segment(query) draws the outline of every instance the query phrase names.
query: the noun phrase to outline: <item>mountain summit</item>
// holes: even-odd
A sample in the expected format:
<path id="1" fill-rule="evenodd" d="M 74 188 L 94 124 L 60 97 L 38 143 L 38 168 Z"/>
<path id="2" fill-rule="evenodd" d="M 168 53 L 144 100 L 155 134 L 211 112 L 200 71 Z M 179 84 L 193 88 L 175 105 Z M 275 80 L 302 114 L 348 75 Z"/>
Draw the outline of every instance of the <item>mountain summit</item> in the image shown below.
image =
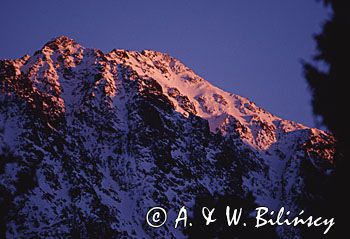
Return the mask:
<path id="1" fill-rule="evenodd" d="M 190 208 L 195 205 L 197 197 L 203 195 L 235 195 L 243 200 L 251 193 L 256 203 L 276 210 L 283 206 L 296 213 L 303 209 L 313 211 L 310 205 L 322 202 L 325 196 L 319 188 L 327 184 L 333 169 L 334 137 L 326 132 L 276 117 L 245 98 L 221 90 L 199 76 L 178 60 L 166 54 L 148 50 L 140 52 L 115 49 L 108 53 L 83 47 L 70 38 L 62 36 L 50 41 L 32 56 L 26 55 L 20 59 L 0 61 L 0 230 L 1 238 L 185 238 L 187 233 L 180 228 L 175 229 L 170 222 L 155 230 L 146 224 L 145 217 L 148 209 L 158 205 L 174 211 L 185 205 Z M 277 231 L 280 238 L 293 238 L 302 232 L 296 228 L 283 228 Z"/>

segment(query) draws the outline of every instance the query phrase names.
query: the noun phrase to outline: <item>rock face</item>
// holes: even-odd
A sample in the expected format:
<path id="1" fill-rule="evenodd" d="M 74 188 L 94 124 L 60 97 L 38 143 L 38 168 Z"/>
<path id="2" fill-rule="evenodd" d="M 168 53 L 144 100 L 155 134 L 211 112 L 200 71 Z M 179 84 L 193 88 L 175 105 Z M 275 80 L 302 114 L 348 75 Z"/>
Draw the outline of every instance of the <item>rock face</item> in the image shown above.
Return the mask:
<path id="1" fill-rule="evenodd" d="M 203 79 L 179 61 L 166 54 L 153 51 L 141 51 L 113 50 L 106 54 L 99 50 L 85 48 L 67 37 L 59 37 L 48 43 L 31 57 L 27 55 L 18 60 L 0 60 L 0 238 L 187 238 L 181 228 L 175 229 L 171 222 L 156 230 L 146 224 L 145 215 L 150 207 L 161 206 L 175 214 L 181 206 L 194 206 L 196 196 L 203 194 L 236 194 L 243 198 L 250 192 L 254 195 L 257 204 L 275 208 L 285 206 L 293 212 L 303 208 L 317 198 L 322 198 L 322 190 L 316 189 L 331 176 L 333 167 L 334 137 L 318 129 L 312 129 L 291 121 L 281 119 L 260 108 L 245 98 L 222 91 Z M 300 232 L 282 229 L 278 232 L 281 238 L 293 238 Z"/>

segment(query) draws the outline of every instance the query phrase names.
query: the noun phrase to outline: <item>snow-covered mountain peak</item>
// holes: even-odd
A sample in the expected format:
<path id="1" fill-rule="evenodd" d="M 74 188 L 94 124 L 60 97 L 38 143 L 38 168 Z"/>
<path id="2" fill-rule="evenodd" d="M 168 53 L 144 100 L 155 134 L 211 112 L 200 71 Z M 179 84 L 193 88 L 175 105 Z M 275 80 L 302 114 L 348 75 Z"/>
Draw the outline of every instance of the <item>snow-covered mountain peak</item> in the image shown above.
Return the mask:
<path id="1" fill-rule="evenodd" d="M 43 46 L 43 49 L 48 48 L 52 49 L 51 50 L 55 51 L 59 50 L 61 52 L 67 51 L 71 51 L 73 49 L 77 49 L 81 47 L 76 41 L 66 36 L 60 36 L 53 39 L 47 43 Z"/>
<path id="2" fill-rule="evenodd" d="M 140 52 L 120 49 L 115 49 L 106 54 L 99 50 L 86 48 L 66 36 L 56 38 L 44 45 L 44 47 L 32 57 L 26 56 L 18 60 L 10 61 L 19 76 L 22 72 L 28 75 L 30 80 L 39 88 L 48 89 L 48 82 L 51 90 L 62 96 L 57 98 L 62 109 L 69 111 L 69 107 L 84 99 L 76 97 L 75 90 L 85 84 L 104 84 L 105 91 L 111 98 L 115 98 L 117 91 L 119 67 L 127 68 L 137 75 L 136 79 L 150 78 L 159 84 L 161 88 L 161 94 L 173 104 L 174 109 L 187 117 L 191 114 L 198 116 L 208 121 L 210 129 L 213 133 L 220 131 L 224 134 L 234 131 L 246 142 L 258 150 L 266 150 L 277 141 L 280 135 L 293 131 L 307 129 L 307 127 L 292 121 L 284 120 L 264 110 L 246 98 L 221 90 L 202 78 L 180 61 L 168 54 L 150 50 L 144 50 Z M 91 96 L 95 96 L 97 92 L 90 92 Z M 43 90 L 43 94 L 48 93 Z"/>
<path id="3" fill-rule="evenodd" d="M 334 137 L 318 129 L 311 129 L 293 121 L 284 120 L 262 109 L 246 98 L 219 89 L 198 75 L 180 61 L 167 54 L 149 50 L 139 52 L 117 49 L 104 53 L 97 49 L 85 48 L 70 38 L 62 36 L 49 42 L 31 56 L 27 55 L 17 60 L 0 60 L 0 203 L 7 206 L 0 209 L 0 222 L 6 222 L 0 238 L 58 238 L 65 237 L 96 238 L 96 235 L 106 238 L 184 238 L 184 232 L 167 225 L 156 231 L 150 229 L 144 221 L 148 207 L 159 205 L 174 209 L 184 205 L 193 206 L 198 196 L 220 194 L 233 195 L 246 201 L 248 192 L 253 194 L 255 203 L 273 208 L 284 206 L 296 211 L 325 196 L 315 188 L 315 180 L 324 186 L 333 172 Z M 296 238 L 299 231 L 284 229 L 280 232 L 281 238 Z"/>
<path id="4" fill-rule="evenodd" d="M 108 60 L 117 64 L 122 64 L 129 67 L 142 77 L 151 77 L 161 85 L 163 93 L 171 100 L 174 105 L 176 110 L 188 116 L 191 113 L 208 120 L 211 131 L 215 132 L 220 129 L 223 133 L 230 128 L 227 127 L 230 123 L 237 124 L 244 128 L 241 133 L 246 132 L 245 140 L 249 140 L 254 147 L 267 149 L 276 140 L 273 135 L 269 140 L 264 140 L 256 141 L 256 137 L 264 137 L 264 128 L 276 134 L 280 131 L 286 132 L 301 129 L 307 128 L 300 124 L 277 117 L 257 106 L 249 100 L 241 96 L 226 92 L 216 87 L 198 75 L 180 61 L 164 53 L 149 50 L 145 50 L 140 52 L 135 51 L 117 50 L 113 50 L 105 56 Z"/>

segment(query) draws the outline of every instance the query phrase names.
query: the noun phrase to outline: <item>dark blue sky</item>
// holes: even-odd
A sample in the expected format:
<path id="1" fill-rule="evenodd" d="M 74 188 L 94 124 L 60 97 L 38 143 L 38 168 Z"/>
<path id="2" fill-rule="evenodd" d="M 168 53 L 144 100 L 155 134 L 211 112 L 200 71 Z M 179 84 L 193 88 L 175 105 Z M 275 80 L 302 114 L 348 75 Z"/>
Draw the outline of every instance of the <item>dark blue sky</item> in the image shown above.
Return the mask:
<path id="1" fill-rule="evenodd" d="M 314 44 L 312 34 L 320 31 L 322 22 L 327 18 L 327 12 L 320 3 L 313 0 L 218 0 L 214 1 L 204 0 L 179 0 L 175 1 L 165 0 L 95 0 L 67 0 L 53 1 L 49 0 L 19 1 L 2 1 L 0 9 L 1 34 L 0 41 L 0 58 L 18 58 L 26 53 L 31 54 L 52 38 L 59 35 L 70 36 L 85 46 L 97 48 L 107 52 L 114 48 L 119 48 L 136 50 L 149 49 L 165 52 L 179 59 L 207 80 L 227 91 L 245 96 L 272 113 L 284 118 L 298 121 L 310 126 L 314 126 L 310 104 L 310 94 L 302 74 L 301 59 L 309 60 L 314 51 Z"/>

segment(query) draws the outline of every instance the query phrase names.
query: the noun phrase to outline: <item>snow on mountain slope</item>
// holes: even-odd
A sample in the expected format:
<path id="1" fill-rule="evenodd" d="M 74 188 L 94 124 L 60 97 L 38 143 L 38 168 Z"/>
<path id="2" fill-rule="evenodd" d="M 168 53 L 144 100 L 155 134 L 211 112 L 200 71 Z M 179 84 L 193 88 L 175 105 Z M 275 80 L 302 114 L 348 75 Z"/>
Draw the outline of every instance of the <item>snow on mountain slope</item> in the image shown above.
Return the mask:
<path id="1" fill-rule="evenodd" d="M 332 171 L 332 157 L 334 153 L 334 137 L 318 129 L 311 129 L 297 123 L 281 119 L 258 107 L 247 99 L 224 91 L 207 82 L 178 60 L 166 54 L 147 50 L 141 52 L 122 50 L 114 50 L 105 54 L 99 50 L 85 48 L 67 37 L 59 37 L 48 43 L 32 56 L 27 55 L 18 60 L 2 60 L 0 64 L 0 199 L 4 206 L 0 211 L 1 232 L 9 238 L 67 238 L 71 237 L 94 238 L 98 235 L 111 238 L 181 238 L 186 237 L 181 229 L 175 230 L 171 224 L 155 230 L 146 225 L 144 218 L 149 207 L 161 205 L 175 211 L 182 205 L 193 206 L 196 196 L 203 194 L 234 194 L 243 198 L 251 191 L 256 198 L 256 203 L 274 208 L 285 206 L 294 210 L 300 209 L 310 201 L 310 193 L 316 191 L 307 183 L 311 175 L 310 170 L 317 171 L 320 183 L 327 180 Z M 300 232 L 283 229 L 278 233 L 282 238 L 293 237 Z"/>

